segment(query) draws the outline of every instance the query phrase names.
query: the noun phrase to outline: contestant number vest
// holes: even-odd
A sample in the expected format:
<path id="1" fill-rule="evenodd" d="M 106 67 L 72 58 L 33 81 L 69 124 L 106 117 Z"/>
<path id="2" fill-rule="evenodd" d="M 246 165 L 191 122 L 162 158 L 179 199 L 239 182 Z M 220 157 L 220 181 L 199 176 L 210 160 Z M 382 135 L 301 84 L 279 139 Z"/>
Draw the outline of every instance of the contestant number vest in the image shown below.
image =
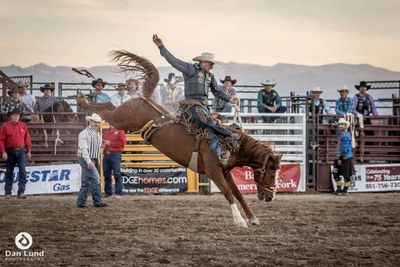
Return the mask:
<path id="1" fill-rule="evenodd" d="M 208 92 L 211 82 L 213 78 L 213 74 L 210 73 L 200 69 L 196 68 L 195 74 L 185 79 L 185 85 L 184 89 L 185 99 L 202 99 L 200 100 L 208 99 Z"/>

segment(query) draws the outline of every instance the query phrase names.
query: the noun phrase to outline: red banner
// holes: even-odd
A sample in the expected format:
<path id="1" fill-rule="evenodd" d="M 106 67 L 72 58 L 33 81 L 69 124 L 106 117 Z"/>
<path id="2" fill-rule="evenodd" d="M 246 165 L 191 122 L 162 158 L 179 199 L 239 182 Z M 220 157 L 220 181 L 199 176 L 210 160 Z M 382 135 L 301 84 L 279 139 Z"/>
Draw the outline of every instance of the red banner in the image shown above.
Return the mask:
<path id="1" fill-rule="evenodd" d="M 281 164 L 281 168 L 278 172 L 277 181 L 277 192 L 296 192 L 299 190 L 299 186 L 301 175 L 301 169 L 300 164 L 296 163 L 291 164 Z M 231 172 L 233 178 L 240 191 L 244 194 L 257 193 L 257 188 L 254 182 L 254 175 L 252 169 L 249 167 L 243 167 L 239 168 L 234 168 Z"/>

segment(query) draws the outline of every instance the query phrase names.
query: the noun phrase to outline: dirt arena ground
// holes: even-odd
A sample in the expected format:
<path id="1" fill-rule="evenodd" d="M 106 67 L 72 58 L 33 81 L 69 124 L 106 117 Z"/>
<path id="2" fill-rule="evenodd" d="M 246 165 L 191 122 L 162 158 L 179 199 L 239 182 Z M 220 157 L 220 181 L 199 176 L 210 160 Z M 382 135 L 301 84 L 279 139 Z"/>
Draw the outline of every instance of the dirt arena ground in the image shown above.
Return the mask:
<path id="1" fill-rule="evenodd" d="M 353 194 L 347 197 L 339 197 L 327 194 L 278 195 L 274 202 L 268 203 L 258 201 L 255 196 L 245 196 L 261 222 L 261 226 L 252 226 L 247 229 L 239 228 L 233 225 L 228 204 L 222 195 L 136 196 L 126 196 L 122 199 L 104 199 L 111 206 L 101 209 L 90 206 L 86 209 L 75 209 L 75 195 L 53 196 L 32 196 L 26 200 L 0 198 L 0 266 L 182 266 L 400 266 L 400 193 L 377 193 L 373 194 Z M 5 255 L 5 251 L 19 251 L 16 247 L 14 241 L 16 234 L 23 231 L 30 233 L 33 238 L 33 244 L 29 251 L 44 251 L 44 258 L 29 262 L 16 260 L 11 262 Z"/>

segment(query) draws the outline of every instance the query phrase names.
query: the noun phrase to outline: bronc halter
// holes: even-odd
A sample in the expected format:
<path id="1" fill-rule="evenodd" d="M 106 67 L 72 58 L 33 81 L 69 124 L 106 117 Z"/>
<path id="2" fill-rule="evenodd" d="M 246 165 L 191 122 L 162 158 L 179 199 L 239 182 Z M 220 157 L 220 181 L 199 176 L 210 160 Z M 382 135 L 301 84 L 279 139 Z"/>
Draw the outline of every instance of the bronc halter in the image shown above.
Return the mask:
<path id="1" fill-rule="evenodd" d="M 256 169 L 254 170 L 260 172 L 260 173 L 263 178 L 264 173 L 265 173 L 269 158 L 270 157 L 272 153 L 271 152 L 267 152 L 265 157 L 261 168 Z M 275 193 L 276 192 L 276 188 L 275 184 L 271 185 L 266 185 L 262 184 L 258 181 L 255 180 L 256 183 L 258 187 L 262 188 L 261 189 L 271 193 Z"/>

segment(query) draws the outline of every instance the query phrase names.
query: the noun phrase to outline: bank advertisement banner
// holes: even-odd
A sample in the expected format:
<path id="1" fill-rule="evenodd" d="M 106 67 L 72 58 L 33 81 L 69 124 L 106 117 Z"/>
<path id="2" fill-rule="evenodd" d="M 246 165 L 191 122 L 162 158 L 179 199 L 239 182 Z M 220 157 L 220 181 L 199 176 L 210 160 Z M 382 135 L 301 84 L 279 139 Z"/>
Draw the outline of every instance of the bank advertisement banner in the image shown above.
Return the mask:
<path id="1" fill-rule="evenodd" d="M 121 168 L 121 172 L 123 181 L 123 193 L 140 194 L 173 194 L 182 193 L 187 191 L 187 185 L 188 181 L 186 168 Z"/>
<path id="2" fill-rule="evenodd" d="M 302 168 L 300 163 L 281 163 L 281 169 L 278 171 L 276 180 L 277 192 L 305 192 L 305 179 L 302 175 Z M 235 168 L 230 172 L 238 188 L 242 194 L 248 194 L 257 193 L 257 187 L 254 181 L 254 176 L 252 168 L 248 167 L 243 167 L 239 168 Z M 219 190 L 213 182 L 211 185 L 211 192 L 219 192 Z"/>
<path id="3" fill-rule="evenodd" d="M 349 188 L 349 192 L 370 192 L 393 191 L 400 191 L 400 164 L 372 164 L 370 165 L 355 165 L 355 170 L 356 172 L 354 177 L 351 181 L 351 184 Z M 337 184 L 333 183 L 335 191 L 336 189 L 336 185 Z"/>
<path id="4" fill-rule="evenodd" d="M 64 193 L 78 192 L 81 184 L 81 168 L 79 164 L 67 164 L 63 165 L 32 166 L 26 166 L 27 176 L 27 181 L 25 194 L 41 194 Z M 18 168 L 16 167 L 13 174 L 13 182 L 12 195 L 16 195 L 18 188 Z M 4 195 L 5 175 L 5 169 L 0 169 L 0 195 Z"/>

